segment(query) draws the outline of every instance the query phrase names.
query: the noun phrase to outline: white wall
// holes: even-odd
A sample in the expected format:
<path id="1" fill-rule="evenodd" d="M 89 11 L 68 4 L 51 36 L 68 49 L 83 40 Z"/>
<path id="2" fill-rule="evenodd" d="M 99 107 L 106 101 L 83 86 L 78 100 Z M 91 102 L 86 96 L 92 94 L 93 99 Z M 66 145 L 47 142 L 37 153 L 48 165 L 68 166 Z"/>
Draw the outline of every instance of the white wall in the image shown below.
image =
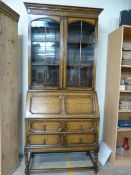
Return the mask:
<path id="1" fill-rule="evenodd" d="M 26 2 L 31 2 L 52 4 L 71 5 L 89 7 L 93 7 L 104 8 L 104 10 L 101 14 L 99 18 L 99 29 L 98 38 L 97 59 L 97 65 L 96 88 L 98 96 L 100 113 L 101 120 L 100 121 L 100 142 L 102 139 L 103 131 L 104 109 L 105 86 L 106 70 L 106 62 L 107 48 L 107 44 L 108 34 L 112 31 L 118 27 L 119 21 L 119 14 L 121 10 L 131 8 L 131 0 L 87 0 L 65 0 L 67 1 L 59 0 L 26 0 Z M 19 99 L 20 105 L 22 102 L 22 108 L 20 108 L 20 113 L 19 117 L 20 121 L 20 153 L 23 153 L 24 143 L 24 119 L 25 105 L 27 88 L 28 76 L 28 24 L 28 19 L 25 7 L 24 8 L 23 0 L 2 0 L 11 7 L 17 12 L 20 14 L 19 27 L 18 34 L 19 32 L 19 93 L 20 101 Z"/>

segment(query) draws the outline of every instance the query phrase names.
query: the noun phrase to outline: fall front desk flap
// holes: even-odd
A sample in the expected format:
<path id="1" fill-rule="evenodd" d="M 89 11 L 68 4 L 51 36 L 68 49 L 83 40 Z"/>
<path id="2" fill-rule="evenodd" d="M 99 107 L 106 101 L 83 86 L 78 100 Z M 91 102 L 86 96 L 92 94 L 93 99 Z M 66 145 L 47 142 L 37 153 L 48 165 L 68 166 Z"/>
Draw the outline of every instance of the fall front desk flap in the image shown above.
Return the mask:
<path id="1" fill-rule="evenodd" d="M 37 91 L 28 91 L 27 96 L 26 114 L 26 118 L 75 118 L 79 117 L 84 118 L 99 118 L 99 113 L 97 97 L 96 92 L 92 91 L 82 92 L 84 91 L 74 91 L 76 92 L 70 91 L 71 92 L 63 91 Z"/>

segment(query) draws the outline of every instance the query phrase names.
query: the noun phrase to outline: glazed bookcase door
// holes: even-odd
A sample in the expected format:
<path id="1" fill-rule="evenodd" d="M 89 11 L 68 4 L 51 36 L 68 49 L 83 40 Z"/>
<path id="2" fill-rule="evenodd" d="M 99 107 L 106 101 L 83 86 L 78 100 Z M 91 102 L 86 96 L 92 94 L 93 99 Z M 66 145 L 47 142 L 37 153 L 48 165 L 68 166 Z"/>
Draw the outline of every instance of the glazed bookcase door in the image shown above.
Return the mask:
<path id="1" fill-rule="evenodd" d="M 93 89 L 94 86 L 95 70 L 94 71 L 95 66 L 94 62 L 95 58 L 95 53 L 96 33 L 95 21 L 91 20 L 79 19 L 68 19 L 67 26 L 67 56 L 65 66 L 66 67 L 65 86 L 68 88 L 72 88 Z"/>
<path id="2" fill-rule="evenodd" d="M 59 88 L 60 86 L 61 76 L 61 68 L 60 49 L 60 38 L 61 40 L 60 33 L 60 19 L 55 18 L 55 19 L 50 18 L 46 17 L 41 18 L 33 20 L 30 23 L 30 35 L 31 45 L 30 50 L 31 54 L 30 63 L 30 74 L 31 74 L 29 83 L 31 87 L 32 88 L 36 89 L 41 88 L 39 89 L 50 88 Z"/>

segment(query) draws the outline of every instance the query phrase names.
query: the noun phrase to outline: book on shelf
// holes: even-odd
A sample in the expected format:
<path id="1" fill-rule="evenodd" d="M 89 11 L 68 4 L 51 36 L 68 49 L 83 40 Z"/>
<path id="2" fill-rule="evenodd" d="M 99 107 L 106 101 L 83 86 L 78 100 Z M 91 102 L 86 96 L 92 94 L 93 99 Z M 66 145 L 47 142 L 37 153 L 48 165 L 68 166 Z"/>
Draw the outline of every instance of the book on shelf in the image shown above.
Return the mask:
<path id="1" fill-rule="evenodd" d="M 123 50 L 131 50 L 131 42 L 124 42 L 123 45 Z"/>
<path id="2" fill-rule="evenodd" d="M 131 57 L 131 51 L 123 51 L 122 53 L 122 57 L 123 59 L 127 59 L 128 60 L 129 59 L 130 61 Z"/>
<path id="3" fill-rule="evenodd" d="M 119 108 L 122 109 L 131 109 L 131 100 L 120 100 L 119 104 Z"/>
<path id="4" fill-rule="evenodd" d="M 126 52 L 125 49 L 122 53 L 122 64 L 125 65 L 131 65 L 131 50 L 127 50 Z"/>
<path id="5" fill-rule="evenodd" d="M 122 61 L 123 66 L 124 65 L 131 65 L 131 58 L 130 60 L 124 59 Z"/>

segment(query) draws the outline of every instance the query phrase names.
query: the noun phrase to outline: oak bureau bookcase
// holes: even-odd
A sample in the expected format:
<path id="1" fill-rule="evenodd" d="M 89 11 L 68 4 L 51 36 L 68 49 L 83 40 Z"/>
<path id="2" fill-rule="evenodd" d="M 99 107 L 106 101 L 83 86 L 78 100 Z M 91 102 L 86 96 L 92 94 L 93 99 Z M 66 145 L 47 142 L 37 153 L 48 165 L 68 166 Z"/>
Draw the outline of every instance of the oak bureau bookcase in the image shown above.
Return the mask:
<path id="1" fill-rule="evenodd" d="M 102 10 L 97 8 L 89 8 L 69 6 L 51 5 L 43 4 L 25 3 L 29 18 L 29 64 L 29 89 L 27 94 L 26 115 L 26 136 L 25 153 L 26 175 L 27 175 L 31 172 L 39 172 L 59 170 L 64 170 L 64 168 L 46 169 L 37 169 L 30 166 L 36 153 L 58 152 L 86 151 L 92 160 L 94 166 L 85 168 L 94 168 L 97 173 L 98 169 L 97 161 L 98 147 L 98 139 L 99 117 L 99 113 L 97 97 L 95 90 L 95 71 L 96 67 L 95 60 L 95 51 L 97 44 L 98 20 L 98 16 Z M 95 159 L 92 159 L 91 152 L 95 151 Z"/>

